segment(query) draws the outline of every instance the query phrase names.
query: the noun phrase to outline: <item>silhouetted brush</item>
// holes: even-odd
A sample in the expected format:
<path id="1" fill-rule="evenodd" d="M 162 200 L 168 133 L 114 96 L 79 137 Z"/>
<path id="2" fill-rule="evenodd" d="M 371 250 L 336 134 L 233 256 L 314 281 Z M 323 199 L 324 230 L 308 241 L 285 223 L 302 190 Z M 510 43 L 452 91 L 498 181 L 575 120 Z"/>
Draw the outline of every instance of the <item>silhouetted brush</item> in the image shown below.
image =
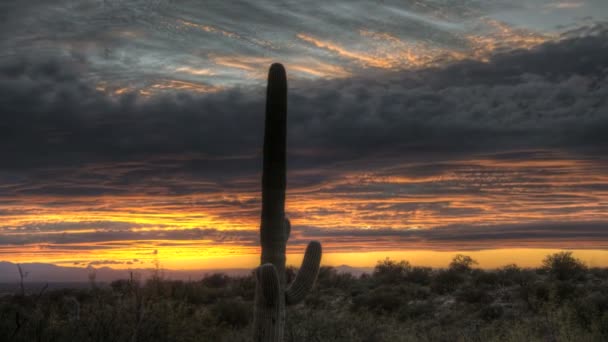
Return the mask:
<path id="1" fill-rule="evenodd" d="M 321 244 L 316 241 L 310 242 L 306 250 L 302 265 L 293 283 L 287 288 L 285 271 L 286 245 L 291 229 L 290 222 L 285 216 L 286 160 L 287 84 L 285 69 L 281 64 L 272 64 L 268 77 L 263 158 L 261 232 L 261 244 L 262 248 L 261 265 L 255 270 L 256 282 L 254 323 L 254 342 L 279 342 L 283 340 L 286 312 L 286 305 L 295 304 L 302 300 L 313 286 L 319 270 L 321 255 Z"/>

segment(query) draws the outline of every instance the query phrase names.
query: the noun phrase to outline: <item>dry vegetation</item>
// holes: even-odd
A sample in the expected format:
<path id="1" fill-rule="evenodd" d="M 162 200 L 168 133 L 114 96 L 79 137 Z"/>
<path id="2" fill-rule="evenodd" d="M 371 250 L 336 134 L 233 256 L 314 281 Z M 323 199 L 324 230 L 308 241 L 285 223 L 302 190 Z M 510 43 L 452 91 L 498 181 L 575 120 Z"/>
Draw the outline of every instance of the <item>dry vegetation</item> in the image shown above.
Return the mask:
<path id="1" fill-rule="evenodd" d="M 457 256 L 446 269 L 437 269 L 413 266 L 405 261 L 385 260 L 378 262 L 372 274 L 359 277 L 338 273 L 331 267 L 322 268 L 315 288 L 305 301 L 291 309 L 286 328 L 286 341 L 584 341 L 608 341 L 608 269 L 588 269 L 568 252 L 549 255 L 539 269 L 524 269 L 511 265 L 489 271 L 476 269 L 474 260 L 466 256 Z M 250 340 L 255 282 L 252 277 L 229 277 L 222 274 L 214 274 L 192 282 L 167 280 L 157 276 L 143 282 L 134 277 L 113 282 L 108 286 L 96 286 L 93 282 L 89 289 L 65 289 L 25 295 L 15 294 L 0 298 L 0 341 L 246 341 Z"/>

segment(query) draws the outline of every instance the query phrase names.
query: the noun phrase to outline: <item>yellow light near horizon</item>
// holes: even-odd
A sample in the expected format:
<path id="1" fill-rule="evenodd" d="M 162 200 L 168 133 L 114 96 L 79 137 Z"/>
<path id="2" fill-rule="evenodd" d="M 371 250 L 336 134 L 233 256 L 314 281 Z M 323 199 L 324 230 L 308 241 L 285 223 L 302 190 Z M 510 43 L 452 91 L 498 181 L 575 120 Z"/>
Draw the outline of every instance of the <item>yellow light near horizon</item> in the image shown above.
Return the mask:
<path id="1" fill-rule="evenodd" d="M 45 253 L 38 250 L 31 253 L 15 254 L 11 262 L 19 263 L 40 262 L 72 267 L 86 267 L 90 261 L 109 260 L 117 262 L 124 261 L 124 264 L 99 264 L 94 267 L 106 266 L 117 269 L 153 268 L 157 263 L 162 269 L 177 270 L 252 269 L 260 264 L 259 248 L 227 248 L 229 249 L 190 246 L 166 248 L 158 248 L 154 254 L 152 247 L 143 245 L 126 250 L 61 253 Z M 494 269 L 510 264 L 516 264 L 521 267 L 538 267 L 546 256 L 564 250 L 562 249 L 530 248 L 508 248 L 471 251 L 400 250 L 394 251 L 350 252 L 325 252 L 321 263 L 326 266 L 338 266 L 345 265 L 358 268 L 372 268 L 379 261 L 388 258 L 395 260 L 408 260 L 412 265 L 439 268 L 447 267 L 455 255 L 462 254 L 470 256 L 480 263 L 476 266 L 485 269 Z M 591 267 L 608 267 L 608 250 L 592 249 L 567 250 Z M 302 253 L 287 254 L 287 264 L 299 267 L 303 257 Z M 74 264 L 75 259 L 81 260 L 80 264 Z"/>

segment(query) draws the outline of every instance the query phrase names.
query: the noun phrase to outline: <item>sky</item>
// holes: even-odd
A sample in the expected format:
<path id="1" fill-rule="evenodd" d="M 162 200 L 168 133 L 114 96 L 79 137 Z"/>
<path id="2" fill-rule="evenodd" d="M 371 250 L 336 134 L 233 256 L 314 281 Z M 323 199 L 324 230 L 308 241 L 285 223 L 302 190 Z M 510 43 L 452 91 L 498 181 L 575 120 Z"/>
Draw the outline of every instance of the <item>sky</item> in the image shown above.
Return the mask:
<path id="1" fill-rule="evenodd" d="M 324 264 L 370 266 L 386 256 L 432 266 L 445 265 L 456 252 L 472 255 L 486 268 L 512 262 L 533 267 L 548 253 L 569 248 L 592 266 L 608 266 L 608 44 L 608 3 L 604 0 L 565 1 L 545 0 L 324 1 L 44 0 L 3 0 L 0 7 L 0 261 L 49 263 L 67 266 L 143 267 L 160 264 L 168 268 L 254 267 L 259 261 L 259 232 L 261 164 L 265 84 L 268 66 L 275 61 L 285 64 L 289 81 L 287 213 L 292 223 L 288 262 L 296 263 L 308 241 L 316 239 L 324 245 Z"/>

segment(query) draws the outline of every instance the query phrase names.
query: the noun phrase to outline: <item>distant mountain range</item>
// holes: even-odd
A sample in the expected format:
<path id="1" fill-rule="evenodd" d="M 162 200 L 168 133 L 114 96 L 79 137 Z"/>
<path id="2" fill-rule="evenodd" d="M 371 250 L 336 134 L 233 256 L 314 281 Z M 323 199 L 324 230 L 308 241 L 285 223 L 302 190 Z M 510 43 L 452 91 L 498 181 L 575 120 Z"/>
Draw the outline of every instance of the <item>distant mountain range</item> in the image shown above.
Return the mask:
<path id="1" fill-rule="evenodd" d="M 43 263 L 24 263 L 20 266 L 27 275 L 24 282 L 29 283 L 42 283 L 89 282 L 89 274 L 94 273 L 96 282 L 109 282 L 119 279 L 125 279 L 129 278 L 129 273 L 132 272 L 145 279 L 151 276 L 155 270 L 151 268 L 115 269 L 108 267 L 93 268 L 73 267 L 66 267 Z M 190 279 L 194 280 L 203 278 L 205 274 L 218 273 L 224 273 L 231 276 L 240 276 L 249 274 L 252 270 L 250 269 L 212 269 L 190 270 L 177 270 L 161 269 L 162 276 L 169 279 L 184 280 Z M 16 283 L 20 280 L 17 264 L 9 262 L 0 262 L 0 283 Z M 341 273 L 350 273 L 357 276 L 363 273 L 370 273 L 373 268 L 356 268 L 346 265 L 341 265 L 334 268 Z"/>

